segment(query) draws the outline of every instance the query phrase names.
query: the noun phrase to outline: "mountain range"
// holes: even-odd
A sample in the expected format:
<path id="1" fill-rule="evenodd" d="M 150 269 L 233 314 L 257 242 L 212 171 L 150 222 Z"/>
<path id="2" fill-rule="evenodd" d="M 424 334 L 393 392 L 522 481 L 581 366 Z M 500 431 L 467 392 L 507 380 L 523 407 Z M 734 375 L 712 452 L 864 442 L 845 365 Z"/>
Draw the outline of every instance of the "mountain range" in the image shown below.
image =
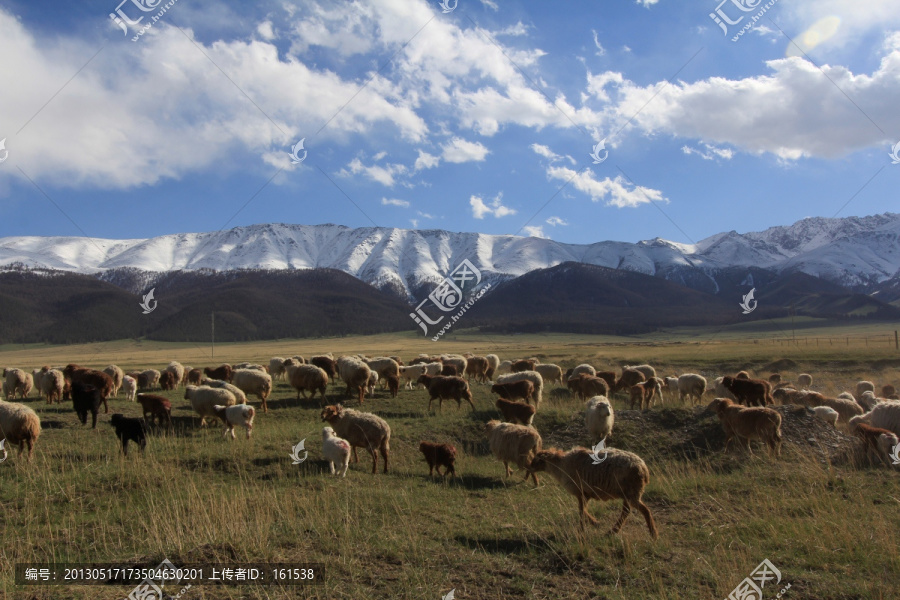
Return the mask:
<path id="1" fill-rule="evenodd" d="M 746 319 L 762 319 L 797 314 L 830 318 L 900 319 L 900 215 L 889 213 L 865 217 L 813 218 L 755 233 L 722 232 L 691 245 L 656 239 L 634 243 L 607 241 L 578 246 L 541 238 L 425 230 L 272 224 L 246 226 L 218 232 L 175 234 L 146 239 L 118 240 L 77 237 L 0 237 L 0 341 L 44 341 L 62 343 L 133 337 L 188 341 L 209 340 L 211 311 L 217 314 L 217 340 L 235 340 L 358 334 L 417 329 L 408 313 L 464 260 L 470 261 L 493 288 L 466 316 L 468 325 L 494 331 L 560 331 L 631 334 L 677 325 L 724 325 L 742 315 L 736 303 L 753 287 L 761 308 Z M 160 309 L 145 317 L 135 303 L 152 287 Z"/>

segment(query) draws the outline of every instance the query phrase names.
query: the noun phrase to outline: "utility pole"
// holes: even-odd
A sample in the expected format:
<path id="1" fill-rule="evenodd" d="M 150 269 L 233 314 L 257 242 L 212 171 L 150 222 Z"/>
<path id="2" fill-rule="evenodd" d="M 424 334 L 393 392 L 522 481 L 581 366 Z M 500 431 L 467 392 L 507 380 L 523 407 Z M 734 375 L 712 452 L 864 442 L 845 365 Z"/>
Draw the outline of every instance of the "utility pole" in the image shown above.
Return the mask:
<path id="1" fill-rule="evenodd" d="M 214 312 L 211 312 L 211 351 L 213 358 L 214 356 L 215 325 L 214 320 Z"/>

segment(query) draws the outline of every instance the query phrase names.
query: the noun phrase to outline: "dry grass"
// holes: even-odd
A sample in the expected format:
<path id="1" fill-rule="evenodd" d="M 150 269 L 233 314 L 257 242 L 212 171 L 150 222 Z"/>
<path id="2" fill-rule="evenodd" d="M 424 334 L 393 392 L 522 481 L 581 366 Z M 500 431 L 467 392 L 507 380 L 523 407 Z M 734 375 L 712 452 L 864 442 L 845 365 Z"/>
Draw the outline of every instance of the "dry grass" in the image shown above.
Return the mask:
<path id="1" fill-rule="evenodd" d="M 488 455 L 481 424 L 497 415 L 487 386 L 472 385 L 477 412 L 449 407 L 440 415 L 426 414 L 427 393 L 403 390 L 394 401 L 381 391 L 364 407 L 383 416 L 392 426 L 392 473 L 372 476 L 365 454 L 342 481 L 330 477 L 318 451 L 321 429 L 318 402 L 295 402 L 293 391 L 280 381 L 269 403 L 269 414 L 258 413 L 253 439 L 223 440 L 221 427 L 199 430 L 180 392 L 172 394 L 177 435 L 151 438 L 146 456 L 121 457 L 106 415 L 94 431 L 79 425 L 70 409 L 31 399 L 45 426 L 31 465 L 12 457 L 0 467 L 0 517 L 4 542 L 0 548 L 0 596 L 12 598 L 123 598 L 128 588 L 64 587 L 14 589 L 11 566 L 18 562 L 94 562 L 132 560 L 187 562 L 320 562 L 326 566 L 326 584 L 307 588 L 193 587 L 183 598 L 198 598 L 439 598 L 455 587 L 457 598 L 599 599 L 722 599 L 765 557 L 774 562 L 791 588 L 784 598 L 806 599 L 895 598 L 900 587 L 900 564 L 895 538 L 900 526 L 900 482 L 897 471 L 824 464 L 803 448 L 789 447 L 780 462 L 734 453 L 703 452 L 691 459 L 676 456 L 658 441 L 684 435 L 676 421 L 667 431 L 640 430 L 621 420 L 610 444 L 640 453 L 652 472 L 645 498 L 660 527 L 660 540 L 652 542 L 641 519 L 632 517 L 619 537 L 606 536 L 621 507 L 616 503 L 590 505 L 602 528 L 581 533 L 576 525 L 577 503 L 547 476 L 537 490 L 517 476 L 505 481 L 502 466 Z M 803 370 L 814 374 L 816 389 L 833 394 L 852 387 L 858 378 L 872 378 L 878 383 L 900 383 L 896 351 L 857 347 L 830 352 L 721 341 L 714 337 L 695 343 L 598 345 L 598 339 L 573 336 L 461 336 L 440 346 L 440 351 L 495 351 L 503 358 L 533 356 L 567 366 L 590 360 L 598 368 L 650 361 L 662 374 L 697 371 L 711 376 L 739 368 L 758 369 L 775 359 L 789 357 L 799 364 L 781 373 L 790 380 Z M 412 355 L 436 350 L 430 341 L 404 336 L 373 337 L 225 345 L 211 359 L 208 348 L 127 341 L 78 347 L 5 349 L 2 364 L 29 368 L 72 361 L 93 366 L 160 367 L 173 359 L 195 366 L 326 351 Z M 417 446 L 420 439 L 451 442 L 460 450 L 456 481 L 431 480 Z M 560 395 L 542 404 L 534 421 L 546 441 L 568 426 L 582 404 Z M 311 458 L 299 466 L 290 464 L 290 448 L 305 437 Z M 139 405 L 112 400 L 110 410 L 137 416 Z M 343 388 L 330 386 L 329 399 L 342 398 Z"/>

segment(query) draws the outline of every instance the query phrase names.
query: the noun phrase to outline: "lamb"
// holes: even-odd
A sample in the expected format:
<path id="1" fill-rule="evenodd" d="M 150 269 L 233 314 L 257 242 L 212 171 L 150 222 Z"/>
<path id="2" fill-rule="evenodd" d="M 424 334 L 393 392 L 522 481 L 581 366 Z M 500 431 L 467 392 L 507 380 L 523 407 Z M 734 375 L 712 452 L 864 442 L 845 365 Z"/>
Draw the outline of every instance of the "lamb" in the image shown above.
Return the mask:
<path id="1" fill-rule="evenodd" d="M 862 415 L 864 412 L 863 408 L 856 402 L 850 400 L 839 398 L 821 398 L 817 404 L 823 406 L 828 406 L 838 412 L 840 422 L 848 423 L 854 416 Z M 806 397 L 812 397 L 813 391 Z"/>
<path id="2" fill-rule="evenodd" d="M 333 383 L 337 372 L 335 360 L 331 356 L 325 355 L 321 355 L 319 356 L 314 356 L 310 359 L 310 363 L 322 369 L 328 376 Z"/>
<path id="3" fill-rule="evenodd" d="M 388 375 L 385 379 L 389 391 L 392 398 L 396 398 L 399 392 L 399 377 L 392 375 Z"/>
<path id="4" fill-rule="evenodd" d="M 816 406 L 811 409 L 817 418 L 830 424 L 835 427 L 839 417 L 839 413 L 834 409 L 828 406 Z"/>
<path id="5" fill-rule="evenodd" d="M 255 413 L 255 409 L 249 405 L 238 404 L 230 406 L 215 405 L 213 408 L 218 417 L 221 418 L 225 425 L 224 438 L 230 433 L 232 438 L 235 439 L 235 435 L 234 430 L 235 426 L 243 426 L 246 431 L 246 437 L 250 440 Z"/>
<path id="6" fill-rule="evenodd" d="M 52 404 L 54 399 L 58 403 L 61 401 L 65 384 L 65 378 L 62 372 L 53 369 L 41 372 L 41 393 L 46 397 L 48 404 Z"/>
<path id="7" fill-rule="evenodd" d="M 143 420 L 138 418 L 129 418 L 119 413 L 115 413 L 110 419 L 110 423 L 115 429 L 116 435 L 119 439 L 122 445 L 123 454 L 127 457 L 128 445 L 128 441 L 134 441 L 139 447 L 143 455 L 146 445 L 146 426 Z"/>
<path id="8" fill-rule="evenodd" d="M 421 375 L 426 374 L 430 376 L 434 376 L 439 375 L 442 367 L 441 363 L 437 362 L 433 363 L 419 363 L 412 365 L 400 367 L 400 377 L 406 380 L 405 389 L 414 389 L 414 382 L 418 380 Z"/>
<path id="9" fill-rule="evenodd" d="M 507 374 L 497 378 L 496 380 L 497 384 L 512 383 L 517 381 L 528 380 L 534 385 L 534 392 L 533 397 L 535 401 L 535 407 L 538 408 L 542 400 L 543 380 L 540 374 L 534 371 L 525 371 L 523 372 Z"/>
<path id="10" fill-rule="evenodd" d="M 161 372 L 157 370 L 153 369 L 147 369 L 141 373 L 143 380 L 147 384 L 143 387 L 149 388 L 153 388 L 154 386 L 158 386 L 161 376 Z"/>
<path id="11" fill-rule="evenodd" d="M 328 422 L 337 434 L 346 440 L 351 446 L 355 462 L 359 462 L 357 448 L 363 448 L 369 451 L 373 459 L 372 470 L 373 475 L 377 470 L 377 458 L 376 449 L 380 452 L 384 462 L 384 473 L 388 473 L 388 465 L 390 448 L 389 443 L 391 432 L 390 426 L 382 419 L 374 414 L 361 412 L 344 408 L 341 404 L 325 406 L 321 414 L 322 420 Z"/>
<path id="12" fill-rule="evenodd" d="M 351 394 L 351 388 L 357 390 L 358 399 L 361 405 L 363 403 L 371 371 L 369 366 L 360 359 L 350 356 L 342 356 L 337 361 L 337 366 L 338 374 L 347 386 L 346 393 L 349 397 Z"/>
<path id="13" fill-rule="evenodd" d="M 646 381 L 635 385 L 629 389 L 630 401 L 630 409 L 633 411 L 636 403 L 640 410 L 647 410 L 652 407 L 652 402 L 653 388 L 651 382 Z"/>
<path id="14" fill-rule="evenodd" d="M 463 399 L 469 403 L 473 411 L 475 410 L 473 399 L 468 383 L 464 378 L 460 377 L 435 376 L 427 379 L 427 388 L 430 397 L 427 410 L 430 410 L 433 399 L 438 399 L 439 403 L 438 411 L 440 412 L 442 407 L 442 400 L 447 399 L 456 400 L 459 408 Z"/>
<path id="15" fill-rule="evenodd" d="M 177 375 L 175 372 L 166 370 L 160 373 L 159 384 L 160 389 L 168 391 L 176 389 L 177 386 L 180 380 L 177 379 Z"/>
<path id="16" fill-rule="evenodd" d="M 887 430 L 896 435 L 900 435 L 900 402 L 891 400 L 875 405 L 872 410 L 864 414 L 851 418 L 849 422 L 852 427 L 856 423 L 865 423 L 874 427 L 879 427 Z"/>
<path id="17" fill-rule="evenodd" d="M 649 532 L 653 539 L 658 539 L 658 532 L 651 511 L 642 501 L 643 492 L 650 479 L 649 470 L 643 460 L 633 453 L 613 448 L 607 449 L 604 461 L 597 464 L 588 449 L 577 447 L 566 453 L 553 449 L 539 452 L 530 465 L 534 471 L 546 471 L 563 486 L 565 490 L 578 498 L 580 523 L 583 530 L 585 520 L 596 526 L 599 522 L 587 512 L 587 502 L 593 499 L 604 501 L 615 499 L 623 499 L 622 511 L 611 531 L 614 535 L 618 533 L 633 509 L 637 509 L 644 516 Z"/>
<path id="18" fill-rule="evenodd" d="M 473 356 L 467 360 L 466 369 L 465 374 L 470 380 L 474 378 L 476 382 L 485 383 L 488 379 L 486 374 L 489 367 L 486 357 Z"/>
<path id="19" fill-rule="evenodd" d="M 499 367 L 500 363 L 499 357 L 495 354 L 489 354 L 484 357 L 488 362 L 488 368 L 486 372 L 486 375 L 489 380 L 493 380 L 495 374 L 496 374 Z"/>
<path id="20" fill-rule="evenodd" d="M 161 427 L 165 423 L 167 427 L 172 427 L 171 414 L 171 402 L 166 398 L 159 395 L 144 393 L 139 393 L 136 397 L 137 402 L 141 404 L 143 417 L 146 421 L 148 415 L 150 415 L 149 424 L 153 424 L 155 419 Z"/>
<path id="21" fill-rule="evenodd" d="M 81 381 L 75 381 L 72 385 L 71 395 L 73 403 L 73 407 L 82 424 L 86 424 L 88 411 L 92 416 L 92 428 L 96 428 L 97 418 L 100 404 L 103 402 L 101 391 L 94 386 L 85 383 Z"/>
<path id="22" fill-rule="evenodd" d="M 537 363 L 536 359 L 522 359 L 513 362 L 511 366 L 511 372 L 515 373 L 527 371 L 535 371 L 535 367 Z"/>
<path id="23" fill-rule="evenodd" d="M 725 447 L 723 451 L 727 451 L 728 446 L 732 439 L 737 437 L 739 444 L 742 440 L 751 456 L 750 440 L 757 437 L 767 444 L 776 458 L 780 456 L 782 416 L 776 410 L 765 407 L 743 407 L 725 398 L 717 398 L 710 403 L 708 408 L 717 414 L 727 437 Z"/>
<path id="24" fill-rule="evenodd" d="M 194 368 L 187 372 L 186 378 L 187 380 L 187 384 L 196 385 L 200 385 L 203 377 L 203 371 L 198 368 Z"/>
<path id="25" fill-rule="evenodd" d="M 126 401 L 134 402 L 136 399 L 137 387 L 137 383 L 136 379 L 128 375 L 123 376 L 122 388 L 125 393 L 125 397 Z"/>
<path id="26" fill-rule="evenodd" d="M 216 379 L 229 382 L 232 381 L 233 370 L 230 364 L 223 364 L 216 368 L 206 367 L 203 369 L 205 376 L 211 379 Z"/>
<path id="27" fill-rule="evenodd" d="M 722 383 L 735 397 L 739 403 L 748 406 L 765 406 L 768 404 L 774 404 L 774 400 L 771 395 L 771 390 L 769 382 L 763 380 L 739 379 L 735 377 L 725 376 Z"/>
<path id="28" fill-rule="evenodd" d="M 804 373 L 798 375 L 797 380 L 797 384 L 800 389 L 806 389 L 811 387 L 813 380 L 811 375 Z"/>
<path id="29" fill-rule="evenodd" d="M 73 382 L 79 381 L 97 388 L 100 392 L 104 408 L 104 412 L 108 413 L 107 397 L 112 393 L 113 387 L 113 380 L 109 375 L 100 371 L 93 370 L 80 367 L 74 364 L 69 364 L 63 370 L 64 376 Z"/>
<path id="30" fill-rule="evenodd" d="M 118 396 L 119 391 L 123 383 L 124 373 L 122 369 L 116 365 L 112 364 L 104 368 L 103 372 L 110 376 L 113 381 L 113 385 L 112 396 Z"/>
<path id="31" fill-rule="evenodd" d="M 455 476 L 455 470 L 454 465 L 457 451 L 455 447 L 449 444 L 445 444 L 426 441 L 421 441 L 419 447 L 420 452 L 422 452 L 429 467 L 429 477 L 433 476 L 435 468 L 439 476 L 444 477 L 448 475 Z M 442 474 L 440 469 L 443 465 L 446 471 Z"/>
<path id="32" fill-rule="evenodd" d="M 702 400 L 702 397 L 706 390 L 707 381 L 703 376 L 693 373 L 687 373 L 678 377 L 679 401 L 684 402 L 686 398 L 693 406 L 695 400 L 698 405 Z"/>
<path id="33" fill-rule="evenodd" d="M 256 395 L 261 401 L 264 412 L 267 412 L 267 400 L 272 390 L 272 377 L 267 373 L 253 369 L 237 369 L 232 371 L 232 384 L 239 389 L 246 395 Z"/>
<path id="34" fill-rule="evenodd" d="M 210 418 L 214 419 L 220 416 L 215 409 L 216 405 L 230 406 L 236 404 L 236 398 L 232 392 L 223 388 L 217 388 L 206 386 L 194 386 L 190 385 L 185 388 L 184 400 L 189 400 L 193 409 L 201 418 L 200 427 L 206 427 L 206 418 Z"/>
<path id="35" fill-rule="evenodd" d="M 544 382 L 549 384 L 554 382 L 563 385 L 563 371 L 558 365 L 552 364 L 542 364 L 535 365 L 534 371 L 540 374 Z"/>
<path id="36" fill-rule="evenodd" d="M 536 409 L 531 405 L 524 403 L 507 400 L 501 397 L 497 399 L 496 404 L 497 409 L 501 412 L 504 420 L 511 423 L 518 423 L 528 426 L 532 425 Z"/>
<path id="37" fill-rule="evenodd" d="M 642 372 L 632 368 L 625 367 L 615 385 L 613 391 L 629 390 L 632 386 L 645 381 L 646 377 Z"/>
<path id="38" fill-rule="evenodd" d="M 529 380 L 523 380 L 514 382 L 502 384 L 494 384 L 491 388 L 491 392 L 499 395 L 501 399 L 510 400 L 522 399 L 528 404 L 533 397 L 534 386 Z"/>
<path id="39" fill-rule="evenodd" d="M 496 420 L 491 420 L 486 425 L 486 430 L 492 454 L 505 465 L 506 476 L 510 477 L 512 473 L 508 463 L 516 464 L 520 468 L 525 469 L 525 479 L 531 476 L 536 487 L 538 483 L 536 474 L 531 470 L 531 463 L 535 455 L 541 450 L 542 442 L 540 434 L 531 427 L 509 423 L 502 423 Z"/>
<path id="40" fill-rule="evenodd" d="M 614 423 L 614 411 L 612 406 L 608 399 L 604 396 L 595 396 L 586 402 L 585 419 L 585 426 L 594 443 L 601 441 L 611 434 Z"/>
<path id="41" fill-rule="evenodd" d="M 5 379 L 5 389 L 7 401 L 15 398 L 18 393 L 25 388 L 27 379 L 25 371 L 17 368 L 5 368 L 3 371 L 3 376 Z"/>
<path id="42" fill-rule="evenodd" d="M 245 394 L 243 391 L 232 384 L 225 381 L 213 379 L 203 378 L 201 381 L 201 385 L 220 389 L 226 389 L 234 395 L 237 404 L 247 404 L 247 399 Z"/>
<path id="43" fill-rule="evenodd" d="M 336 476 L 335 463 L 340 467 L 340 476 L 345 478 L 348 467 L 351 451 L 351 447 L 349 443 L 336 435 L 333 428 L 329 427 L 323 427 L 323 442 L 322 447 L 323 455 L 328 462 L 331 474 Z"/>
<path id="44" fill-rule="evenodd" d="M 272 357 L 269 362 L 269 374 L 274 378 L 278 378 L 285 379 L 286 377 L 285 364 L 284 366 L 285 359 L 280 357 Z"/>
<path id="45" fill-rule="evenodd" d="M 33 409 L 23 404 L 6 402 L 0 399 L 0 435 L 10 444 L 18 446 L 18 456 L 20 457 L 27 446 L 28 452 L 27 461 L 32 459 L 34 446 L 40 436 L 41 430 L 40 419 Z"/>
<path id="46" fill-rule="evenodd" d="M 874 384 L 870 381 L 862 380 L 857 382 L 856 387 L 856 397 L 860 397 L 866 391 L 872 391 L 874 394 L 875 388 Z"/>
<path id="47" fill-rule="evenodd" d="M 316 392 L 319 392 L 321 398 L 325 400 L 328 382 L 328 375 L 323 369 L 313 364 L 304 364 L 290 369 L 288 373 L 289 384 L 297 390 L 297 400 L 299 400 L 302 391 L 304 399 L 307 397 L 307 392 L 311 393 L 310 399 L 315 397 Z"/>

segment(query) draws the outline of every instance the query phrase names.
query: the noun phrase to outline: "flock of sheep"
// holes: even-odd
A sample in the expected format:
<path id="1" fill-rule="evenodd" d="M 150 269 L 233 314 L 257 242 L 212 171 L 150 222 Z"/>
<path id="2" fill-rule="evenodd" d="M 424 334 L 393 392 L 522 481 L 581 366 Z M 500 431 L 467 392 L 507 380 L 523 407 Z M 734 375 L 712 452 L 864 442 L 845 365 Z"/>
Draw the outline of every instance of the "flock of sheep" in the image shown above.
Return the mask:
<path id="1" fill-rule="evenodd" d="M 83 425 L 90 413 L 94 428 L 101 405 L 108 412 L 107 399 L 123 391 L 127 400 L 141 403 L 143 419 L 114 414 L 110 420 L 127 456 L 128 443 L 133 440 L 143 452 L 150 426 L 171 427 L 171 403 L 166 397 L 139 390 L 184 388 L 184 396 L 204 427 L 207 420 L 221 420 L 233 440 L 235 427 L 243 427 L 250 439 L 256 413 L 246 397 L 256 396 L 267 413 L 266 401 L 273 389 L 273 379 L 284 379 L 300 396 L 325 400 L 328 382 L 343 381 L 346 395 L 355 398 L 361 407 L 379 383 L 396 398 L 403 382 L 405 389 L 425 388 L 430 412 L 433 401 L 455 400 L 460 407 L 464 400 L 475 410 L 469 382 L 490 384 L 501 420 L 489 420 L 484 426 L 491 454 L 504 464 L 508 478 L 513 464 L 537 485 L 537 473 L 547 472 L 578 500 L 581 523 L 598 523 L 586 510 L 587 501 L 621 499 L 624 505 L 612 532 L 618 532 L 633 508 L 641 513 L 653 538 L 658 536 L 653 516 L 641 499 L 650 475 L 646 464 L 638 455 L 599 444 L 614 432 L 614 409 L 609 399 L 616 393 L 625 395 L 631 408 L 650 409 L 655 402 L 674 401 L 701 404 L 706 393 L 715 396 L 708 406 L 718 417 L 727 436 L 725 450 L 734 439 L 752 454 L 750 440 L 759 439 L 776 458 L 780 453 L 782 416 L 770 406 L 777 403 L 800 405 L 831 425 L 845 424 L 850 432 L 859 437 L 870 455 L 890 466 L 900 443 L 900 403 L 893 385 L 882 386 L 880 398 L 872 381 L 859 381 L 853 394 L 846 392 L 832 398 L 812 390 L 812 376 L 800 374 L 795 389 L 775 374 L 767 379 L 754 379 L 746 372 L 720 377 L 709 390 L 705 377 L 691 373 L 661 379 L 650 364 L 622 368 L 620 372 L 598 370 L 586 363 L 565 371 L 557 365 L 540 363 L 536 358 L 500 361 L 498 355 L 420 355 L 406 364 L 398 357 L 335 356 L 329 354 L 311 357 L 272 358 L 267 365 L 246 363 L 194 369 L 173 361 L 162 370 L 151 369 L 127 374 L 113 364 L 100 371 L 71 364 L 64 367 L 43 367 L 30 373 L 18 368 L 3 369 L 3 391 L 7 401 L 0 401 L 0 435 L 30 457 L 41 430 L 39 418 L 30 407 L 9 400 L 27 397 L 34 388 L 50 404 L 69 400 Z M 389 469 L 391 426 L 379 416 L 335 404 L 322 408 L 322 453 L 334 475 L 346 476 L 351 454 L 358 463 L 357 448 L 367 449 L 372 459 L 372 474 L 376 473 L 379 453 L 385 474 Z M 595 451 L 579 446 L 566 451 L 543 448 L 541 436 L 533 422 L 547 385 L 563 386 L 585 403 L 584 420 Z M 419 446 L 432 474 L 455 475 L 456 450 L 452 445 L 423 440 Z"/>

